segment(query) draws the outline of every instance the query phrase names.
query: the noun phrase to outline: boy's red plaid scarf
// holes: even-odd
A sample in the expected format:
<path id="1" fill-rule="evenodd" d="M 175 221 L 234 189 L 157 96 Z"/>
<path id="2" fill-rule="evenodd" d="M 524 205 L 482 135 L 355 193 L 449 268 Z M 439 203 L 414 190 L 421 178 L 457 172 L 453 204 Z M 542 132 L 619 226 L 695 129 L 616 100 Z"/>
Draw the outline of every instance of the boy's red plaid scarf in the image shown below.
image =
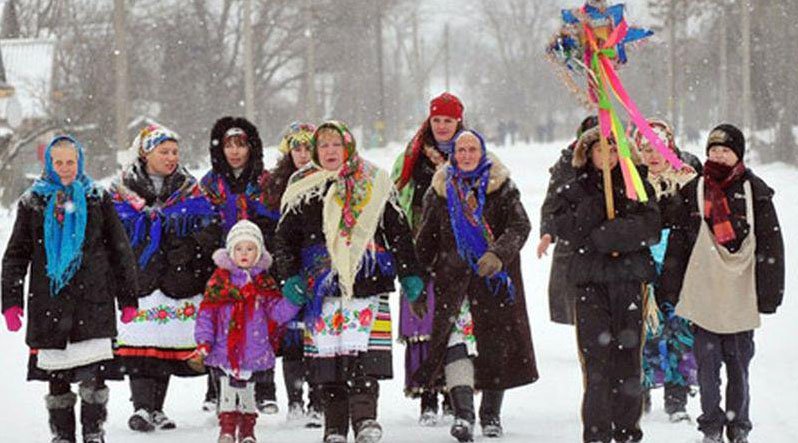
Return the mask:
<path id="1" fill-rule="evenodd" d="M 726 189 L 744 175 L 746 168 L 742 160 L 732 167 L 711 161 L 707 161 L 704 167 L 704 172 L 706 187 L 704 198 L 705 217 L 711 224 L 713 233 L 718 243 L 726 244 L 737 239 L 730 219 L 731 211 L 726 194 Z"/>

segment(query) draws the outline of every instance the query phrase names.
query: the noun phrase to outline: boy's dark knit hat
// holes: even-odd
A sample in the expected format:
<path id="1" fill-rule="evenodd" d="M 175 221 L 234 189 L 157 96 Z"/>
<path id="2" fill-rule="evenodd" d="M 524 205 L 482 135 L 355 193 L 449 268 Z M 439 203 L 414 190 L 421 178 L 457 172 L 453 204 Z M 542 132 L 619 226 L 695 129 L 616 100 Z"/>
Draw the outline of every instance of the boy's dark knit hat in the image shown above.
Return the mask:
<path id="1" fill-rule="evenodd" d="M 710 132 L 707 143 L 706 150 L 708 155 L 710 148 L 714 146 L 724 146 L 730 148 L 737 156 L 739 160 L 743 160 L 746 146 L 745 145 L 745 139 L 741 130 L 735 126 L 730 124 L 721 124 L 716 127 Z"/>

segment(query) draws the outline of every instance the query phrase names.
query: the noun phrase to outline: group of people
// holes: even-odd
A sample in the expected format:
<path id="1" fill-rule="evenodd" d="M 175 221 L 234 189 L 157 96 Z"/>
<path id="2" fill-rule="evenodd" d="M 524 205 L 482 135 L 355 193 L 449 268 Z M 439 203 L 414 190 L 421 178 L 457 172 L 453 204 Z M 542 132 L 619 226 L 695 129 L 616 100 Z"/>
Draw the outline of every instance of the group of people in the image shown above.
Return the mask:
<path id="1" fill-rule="evenodd" d="M 575 139 L 551 169 L 551 178 L 541 214 L 539 257 L 555 242 L 549 291 L 551 321 L 576 326 L 578 350 L 585 381 L 582 411 L 584 442 L 639 441 L 644 437 L 639 423 L 642 413 L 651 409 L 650 389 L 664 386 L 665 410 L 673 423 L 690 419 L 685 406 L 693 385 L 699 388 L 702 414 L 696 419 L 705 443 L 724 443 L 724 430 L 731 443 L 747 443 L 752 426 L 750 415 L 749 365 L 754 353 L 753 330 L 760 326 L 760 314 L 773 314 L 782 301 L 784 289 L 784 244 L 773 201 L 774 191 L 745 165 L 745 139 L 740 129 L 728 124 L 719 125 L 708 134 L 705 163 L 677 148 L 673 131 L 665 121 L 649 120 L 649 127 L 682 164 L 676 167 L 636 129 L 632 157 L 642 177 L 648 200 L 627 198 L 616 142 L 611 136 L 603 142 L 598 121 L 594 115 L 581 122 Z M 608 214 L 604 170 L 610 171 L 613 208 Z M 721 408 L 721 366 L 725 365 L 727 382 L 725 408 Z"/>
<path id="2" fill-rule="evenodd" d="M 208 376 L 205 408 L 218 413 L 220 443 L 254 443 L 258 413 L 277 413 L 274 376 L 276 358 L 282 356 L 290 419 L 306 418 L 309 425 L 323 427 L 324 443 L 345 443 L 351 428 L 357 443 L 376 443 L 384 432 L 378 420 L 379 381 L 393 378 L 391 293 L 400 293 L 399 335 L 405 344 L 405 393 L 420 400 L 420 425 L 436 425 L 440 410 L 453 417 L 450 433 L 459 442 L 473 442 L 477 417 L 485 438 L 502 436 L 501 410 L 506 390 L 533 383 L 538 379 L 519 256 L 532 227 L 508 168 L 488 150 L 482 134 L 465 126 L 463 102 L 448 92 L 431 100 L 427 116 L 389 174 L 360 156 L 352 131 L 340 121 L 290 124 L 279 145 L 282 156 L 271 171 L 263 166 L 263 145 L 255 125 L 243 118 L 224 117 L 215 123 L 210 138 L 211 170 L 198 181 L 180 163 L 180 136 L 166 128 L 150 124 L 132 142 L 138 156 L 106 190 L 85 174 L 85 150 L 70 136 L 56 136 L 45 150 L 43 174 L 19 200 L 16 221 L 2 261 L 2 310 L 9 331 L 19 330 L 27 308 L 28 379 L 49 382 L 46 404 L 54 443 L 76 442 L 75 404 L 79 395 L 83 443 L 103 442 L 110 380 L 129 379 L 133 411 L 127 425 L 141 433 L 177 427 L 163 410 L 171 376 Z M 709 443 L 721 442 L 724 427 L 733 443 L 744 443 L 749 432 L 747 375 L 759 313 L 774 313 L 783 296 L 783 246 L 770 188 L 743 165 L 744 139 L 738 129 L 722 124 L 709 135 L 708 161 L 676 170 L 640 136 L 636 138 L 648 201 L 627 199 L 614 141 L 602 144 L 595 117 L 581 124 L 577 138 L 555 166 L 542 212 L 539 256 L 556 242 L 549 297 L 553 322 L 575 324 L 585 384 L 582 412 L 585 442 L 638 441 L 643 437 L 639 423 L 648 389 L 666 385 L 666 408 L 674 420 L 686 419 L 685 405 L 691 385 L 700 385 L 703 415 L 697 420 Z M 615 206 L 612 216 L 606 212 L 601 155 L 607 154 Z M 719 406 L 719 368 L 725 362 L 729 378 L 726 413 Z M 683 157 L 666 122 L 650 123 L 674 152 Z M 482 393 L 478 412 L 474 406 L 475 390 Z M 303 385 L 307 382 L 310 402 L 305 407 Z"/>

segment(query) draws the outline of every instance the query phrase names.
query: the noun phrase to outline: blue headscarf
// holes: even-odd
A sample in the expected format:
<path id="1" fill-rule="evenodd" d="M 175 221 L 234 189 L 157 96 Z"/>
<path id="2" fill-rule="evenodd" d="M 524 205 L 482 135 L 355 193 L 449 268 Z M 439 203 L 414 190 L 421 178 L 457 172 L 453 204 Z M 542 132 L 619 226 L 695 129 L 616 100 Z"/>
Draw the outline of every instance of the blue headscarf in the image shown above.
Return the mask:
<path id="1" fill-rule="evenodd" d="M 31 188 L 31 192 L 42 197 L 47 201 L 44 216 L 44 241 L 47 263 L 47 275 L 50 281 L 51 296 L 55 298 L 70 281 L 80 267 L 82 260 L 82 248 L 85 237 L 87 218 L 87 195 L 95 190 L 94 183 L 84 172 L 84 148 L 74 137 L 66 135 L 55 136 L 47 147 L 44 156 L 44 169 L 42 177 L 36 180 Z M 61 141 L 66 141 L 73 145 L 78 154 L 77 175 L 74 181 L 68 186 L 64 186 L 54 168 L 51 153 L 53 147 Z M 56 206 L 60 197 L 64 203 L 63 220 L 59 221 L 56 213 L 62 209 Z"/>
<path id="2" fill-rule="evenodd" d="M 453 140 L 455 144 L 460 137 L 465 134 L 473 134 L 479 141 L 482 153 L 479 163 L 475 169 L 467 172 L 462 170 L 457 164 L 454 151 L 450 157 L 450 164 L 447 168 L 446 189 L 448 213 L 459 255 L 466 261 L 475 273 L 478 269 L 477 262 L 487 251 L 490 245 L 494 241 L 493 234 L 483 215 L 490 176 L 490 170 L 493 165 L 492 161 L 488 158 L 484 138 L 481 134 L 473 130 L 464 130 L 456 135 Z M 504 270 L 491 277 L 486 277 L 486 284 L 492 289 L 495 295 L 503 287 L 507 288 L 509 301 L 513 301 L 515 296 L 515 289 L 509 276 Z M 472 201 L 475 207 L 468 206 L 468 195 L 475 191 Z"/>

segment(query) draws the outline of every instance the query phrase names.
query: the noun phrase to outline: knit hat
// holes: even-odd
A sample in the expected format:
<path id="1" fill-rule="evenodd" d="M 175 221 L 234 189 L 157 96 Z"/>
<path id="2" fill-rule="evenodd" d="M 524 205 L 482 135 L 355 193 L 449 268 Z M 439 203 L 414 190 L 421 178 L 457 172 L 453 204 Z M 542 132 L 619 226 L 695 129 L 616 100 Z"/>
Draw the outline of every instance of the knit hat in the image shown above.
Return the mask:
<path id="1" fill-rule="evenodd" d="M 178 134 L 171 130 L 163 126 L 156 124 L 150 124 L 141 130 L 134 140 L 131 146 L 131 149 L 136 151 L 140 157 L 144 157 L 155 149 L 159 145 L 167 141 L 179 142 L 179 138 Z"/>
<path id="2" fill-rule="evenodd" d="M 258 248 L 258 252 L 255 261 L 257 264 L 264 252 L 264 241 L 262 233 L 259 227 L 254 223 L 245 219 L 237 222 L 230 230 L 226 239 L 226 248 L 230 257 L 233 257 L 234 247 L 239 243 L 243 241 L 250 241 L 256 244 Z"/>
<path id="3" fill-rule="evenodd" d="M 306 145 L 310 147 L 314 133 L 316 129 L 315 125 L 308 123 L 304 123 L 296 121 L 291 123 L 284 133 L 278 149 L 283 155 L 287 154 L 292 150 L 297 148 L 302 145 Z"/>
<path id="4" fill-rule="evenodd" d="M 730 124 L 721 124 L 713 129 L 710 133 L 708 139 L 706 149 L 708 155 L 710 147 L 722 145 L 729 148 L 737 155 L 738 159 L 742 161 L 745 153 L 745 138 L 741 130 Z"/>
<path id="5" fill-rule="evenodd" d="M 445 92 L 431 100 L 429 111 L 429 117 L 438 116 L 447 116 L 455 119 L 461 122 L 464 109 L 462 102 L 455 96 L 447 92 Z"/>

